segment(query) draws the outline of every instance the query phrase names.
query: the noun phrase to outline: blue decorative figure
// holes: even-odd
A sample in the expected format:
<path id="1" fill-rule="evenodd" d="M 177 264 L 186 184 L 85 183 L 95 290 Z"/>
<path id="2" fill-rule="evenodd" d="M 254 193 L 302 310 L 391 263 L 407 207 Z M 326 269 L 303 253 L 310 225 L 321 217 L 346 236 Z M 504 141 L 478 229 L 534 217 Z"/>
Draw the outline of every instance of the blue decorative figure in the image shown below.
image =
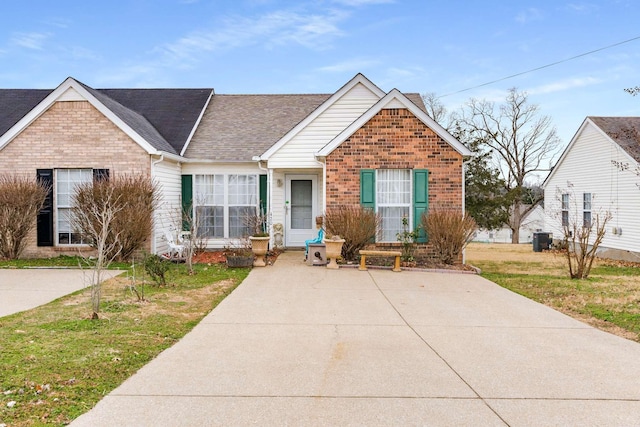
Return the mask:
<path id="1" fill-rule="evenodd" d="M 317 237 L 313 239 L 306 240 L 305 243 L 305 260 L 307 259 L 309 247 L 309 244 L 315 244 L 322 243 L 322 241 L 324 237 L 324 229 L 320 228 Z"/>

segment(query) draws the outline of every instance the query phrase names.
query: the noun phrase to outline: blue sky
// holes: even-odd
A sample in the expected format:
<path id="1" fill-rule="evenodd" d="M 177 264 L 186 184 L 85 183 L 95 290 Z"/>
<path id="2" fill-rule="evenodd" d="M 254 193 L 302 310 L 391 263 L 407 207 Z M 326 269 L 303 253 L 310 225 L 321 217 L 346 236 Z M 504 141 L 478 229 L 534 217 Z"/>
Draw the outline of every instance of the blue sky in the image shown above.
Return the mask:
<path id="1" fill-rule="evenodd" d="M 449 109 L 455 109 L 472 97 L 500 101 L 511 86 L 529 93 L 531 102 L 539 104 L 542 113 L 552 117 L 565 146 L 587 115 L 640 115 L 640 96 L 633 98 L 622 89 L 640 84 L 640 39 L 490 85 L 483 84 L 638 37 L 640 2 L 633 0 L 608 1 L 570 0 L 509 1 L 409 0 L 330 0 L 302 1 L 250 0 L 117 0 L 103 1 L 73 0 L 3 0 L 0 9 L 0 88 L 54 88 L 70 75 L 95 88 L 130 87 L 213 87 L 217 93 L 332 93 L 360 71 L 385 91 L 397 88 L 406 92 L 436 92 Z"/>

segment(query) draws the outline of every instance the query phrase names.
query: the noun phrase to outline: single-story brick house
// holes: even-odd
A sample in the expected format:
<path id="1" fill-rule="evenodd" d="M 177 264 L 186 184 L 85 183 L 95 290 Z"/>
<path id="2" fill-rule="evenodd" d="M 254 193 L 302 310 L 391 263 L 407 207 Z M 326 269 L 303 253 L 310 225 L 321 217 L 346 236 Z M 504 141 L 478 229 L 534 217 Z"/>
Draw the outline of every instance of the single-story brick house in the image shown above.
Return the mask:
<path id="1" fill-rule="evenodd" d="M 283 246 L 298 247 L 317 234 L 314 218 L 332 207 L 342 205 L 367 205 L 383 216 L 383 231 L 376 241 L 381 245 L 394 244 L 404 216 L 415 226 L 422 212 L 431 207 L 464 211 L 464 157 L 472 153 L 426 114 L 419 94 L 404 94 L 395 89 L 385 93 L 360 73 L 333 94 L 271 95 L 218 95 L 211 89 L 94 89 L 70 77 L 54 90 L 0 89 L 0 171 L 26 173 L 52 184 L 51 206 L 41 212 L 26 255 L 39 256 L 71 252 L 84 245 L 69 216 L 69 202 L 74 183 L 90 180 L 96 175 L 145 171 L 159 184 L 162 203 L 155 217 L 155 230 L 148 248 L 160 254 L 167 249 L 164 233 L 179 223 L 181 206 L 191 206 L 210 248 L 221 248 L 246 231 L 241 218 L 261 208 L 267 212 L 269 226 L 281 224 Z"/>

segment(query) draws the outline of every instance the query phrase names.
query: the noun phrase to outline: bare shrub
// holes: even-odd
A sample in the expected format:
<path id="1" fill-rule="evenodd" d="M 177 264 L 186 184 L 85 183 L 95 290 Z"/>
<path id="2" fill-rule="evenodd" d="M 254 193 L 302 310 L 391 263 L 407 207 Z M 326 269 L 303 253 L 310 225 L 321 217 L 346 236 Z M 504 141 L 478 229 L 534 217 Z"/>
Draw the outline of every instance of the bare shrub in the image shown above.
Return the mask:
<path id="1" fill-rule="evenodd" d="M 567 244 L 567 248 L 565 252 L 570 277 L 573 279 L 584 279 L 588 278 L 594 260 L 599 246 L 606 233 L 606 224 L 612 216 L 608 213 L 601 215 L 595 215 L 595 220 L 588 225 L 584 224 L 579 225 L 575 222 L 563 226 L 564 239 Z"/>
<path id="2" fill-rule="evenodd" d="M 74 210 L 76 214 L 88 208 L 110 204 L 116 211 L 109 225 L 110 231 L 106 238 L 107 247 L 111 250 L 104 255 L 111 259 L 129 259 L 137 250 L 142 249 L 144 244 L 151 235 L 153 226 L 153 214 L 158 204 L 159 196 L 159 191 L 156 184 L 145 174 L 126 174 L 107 180 L 102 180 L 79 186 L 74 197 Z M 90 236 L 86 231 L 90 230 L 89 223 L 78 224 L 80 232 Z M 89 241 L 91 245 L 95 247 L 95 241 Z M 94 228 L 98 225 L 94 223 Z M 94 222 L 98 219 L 94 218 Z"/>
<path id="3" fill-rule="evenodd" d="M 0 258 L 15 259 L 20 257 L 27 243 L 27 236 L 35 226 L 38 212 L 43 208 L 49 189 L 47 185 L 39 182 L 34 178 L 24 175 L 0 174 Z"/>
<path id="4" fill-rule="evenodd" d="M 346 240 L 342 247 L 342 257 L 348 261 L 353 261 L 357 259 L 358 251 L 366 246 L 376 235 L 380 227 L 381 222 L 380 218 L 375 212 L 370 209 L 357 206 L 338 206 L 340 207 L 331 208 L 326 211 L 324 220 L 328 236 L 337 235 Z"/>
<path id="5" fill-rule="evenodd" d="M 552 213 L 557 217 L 562 227 L 562 245 L 565 250 L 565 254 L 569 275 L 573 279 L 587 279 L 599 247 L 606 233 L 606 225 L 612 217 L 610 211 L 592 210 L 592 205 L 595 201 L 597 195 L 591 195 L 587 202 L 583 197 L 577 197 L 573 184 L 568 181 L 568 189 L 556 188 L 556 198 L 560 209 Z M 585 218 L 585 211 L 588 212 L 588 217 Z M 586 211 L 585 203 L 589 205 Z"/>
<path id="6" fill-rule="evenodd" d="M 432 210 L 422 216 L 421 221 L 423 227 L 427 234 L 429 241 L 434 247 L 437 258 L 445 264 L 452 265 L 457 261 L 464 248 L 471 239 L 477 228 L 475 220 L 466 212 L 463 217 L 459 211 L 447 210 Z"/>

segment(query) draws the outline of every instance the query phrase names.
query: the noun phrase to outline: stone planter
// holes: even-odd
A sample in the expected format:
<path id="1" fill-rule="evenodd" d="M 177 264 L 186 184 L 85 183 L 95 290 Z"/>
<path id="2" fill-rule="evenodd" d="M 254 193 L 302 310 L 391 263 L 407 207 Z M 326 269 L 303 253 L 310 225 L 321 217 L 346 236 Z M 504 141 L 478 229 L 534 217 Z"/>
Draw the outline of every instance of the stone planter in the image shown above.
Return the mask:
<path id="1" fill-rule="evenodd" d="M 331 261 L 327 264 L 327 268 L 332 269 L 338 269 L 339 267 L 336 261 L 341 255 L 342 246 L 345 241 L 344 239 L 329 239 L 324 241 L 326 248 L 326 257 Z"/>
<path id="2" fill-rule="evenodd" d="M 266 266 L 265 260 L 265 256 L 267 252 L 270 238 L 269 236 L 263 237 L 257 237 L 251 236 L 250 238 L 252 250 L 256 258 L 253 264 L 254 267 L 262 267 Z"/>

